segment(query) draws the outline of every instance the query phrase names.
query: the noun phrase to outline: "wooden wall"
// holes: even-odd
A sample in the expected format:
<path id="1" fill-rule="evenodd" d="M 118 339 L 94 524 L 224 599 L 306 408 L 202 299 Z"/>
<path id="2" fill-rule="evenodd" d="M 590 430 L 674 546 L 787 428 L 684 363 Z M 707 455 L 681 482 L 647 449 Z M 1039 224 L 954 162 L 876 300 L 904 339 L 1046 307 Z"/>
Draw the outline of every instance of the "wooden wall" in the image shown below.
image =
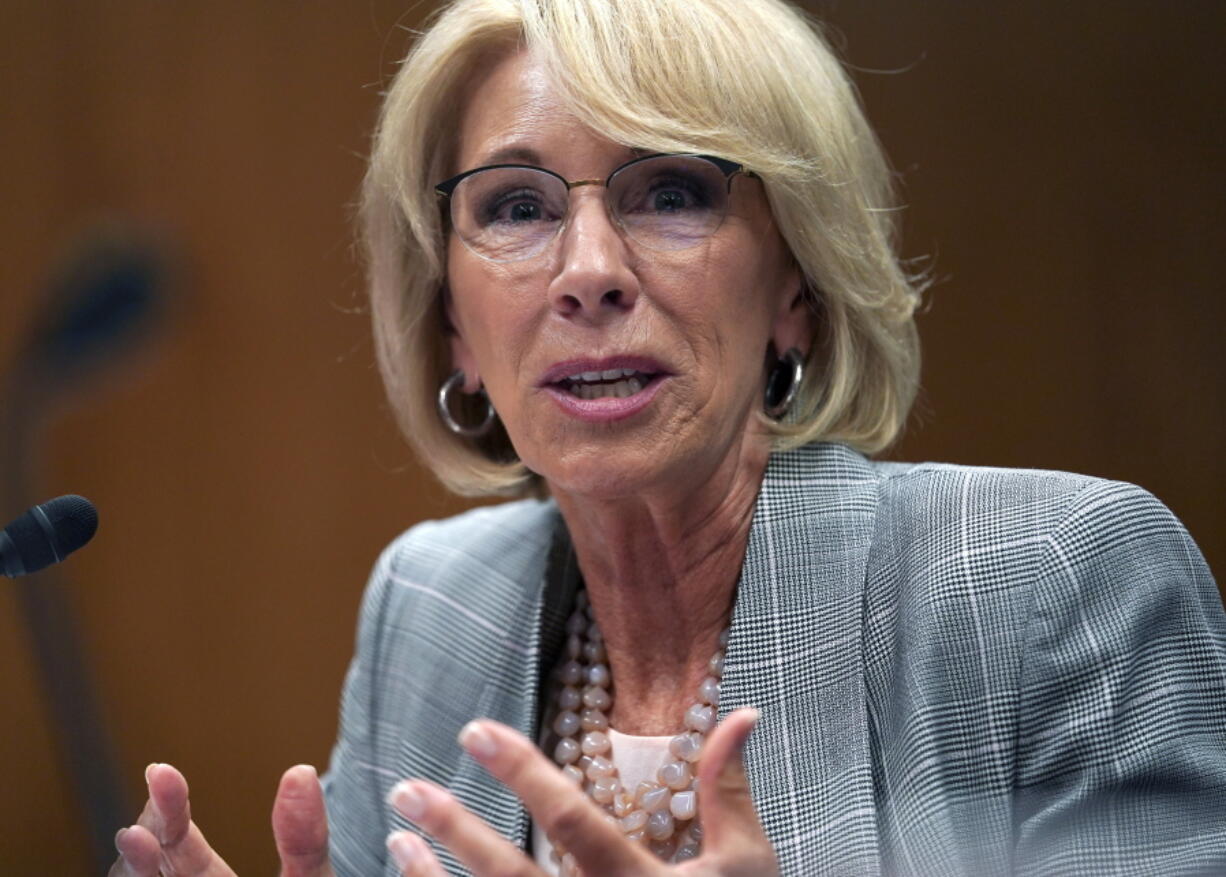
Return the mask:
<path id="1" fill-rule="evenodd" d="M 177 245 L 177 307 L 146 349 L 83 385 L 42 432 L 41 460 L 25 473 L 41 497 L 79 491 L 97 502 L 103 519 L 97 540 L 62 570 L 129 793 L 137 800 L 145 763 L 176 762 L 193 781 L 194 812 L 240 874 L 274 873 L 267 813 L 279 771 L 298 760 L 326 764 L 360 590 L 379 548 L 411 522 L 461 509 L 415 464 L 390 423 L 374 367 L 349 217 L 381 83 L 431 3 L 119 0 L 103 3 L 14 1 L 0 11 L 0 249 L 0 375 L 13 361 L 50 271 L 71 239 L 115 217 L 153 227 Z M 828 0 L 814 7 L 831 23 L 904 184 L 907 254 L 932 256 L 937 283 L 921 321 L 926 357 L 923 401 L 895 457 L 1076 470 L 1141 483 L 1183 518 L 1219 575 L 1226 563 L 1223 307 L 1221 3 L 1066 3 L 1026 0 L 850 3 Z M 11 587 L 0 596 L 0 686 L 11 717 L 0 725 L 0 873 L 86 873 L 86 848 L 68 778 L 60 768 Z"/>

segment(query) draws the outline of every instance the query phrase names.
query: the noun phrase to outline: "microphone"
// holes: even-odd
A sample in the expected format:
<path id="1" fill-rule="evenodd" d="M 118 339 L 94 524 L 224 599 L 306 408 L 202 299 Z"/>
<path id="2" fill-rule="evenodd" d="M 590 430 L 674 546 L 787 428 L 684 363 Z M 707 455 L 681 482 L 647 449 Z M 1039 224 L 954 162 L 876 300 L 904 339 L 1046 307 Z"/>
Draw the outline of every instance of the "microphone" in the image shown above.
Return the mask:
<path id="1" fill-rule="evenodd" d="M 11 578 L 31 574 L 60 561 L 87 543 L 95 534 L 98 521 L 97 510 L 89 500 L 78 495 L 64 495 L 31 508 L 9 524 L 0 534 L 0 572 Z"/>
<path id="2" fill-rule="evenodd" d="M 57 267 L 22 354 L 22 365 L 35 370 L 54 387 L 40 387 L 40 396 L 30 401 L 37 403 L 50 391 L 74 388 L 120 356 L 131 352 L 156 324 L 169 303 L 165 291 L 169 260 L 150 234 L 113 224 L 95 230 L 72 247 Z"/>

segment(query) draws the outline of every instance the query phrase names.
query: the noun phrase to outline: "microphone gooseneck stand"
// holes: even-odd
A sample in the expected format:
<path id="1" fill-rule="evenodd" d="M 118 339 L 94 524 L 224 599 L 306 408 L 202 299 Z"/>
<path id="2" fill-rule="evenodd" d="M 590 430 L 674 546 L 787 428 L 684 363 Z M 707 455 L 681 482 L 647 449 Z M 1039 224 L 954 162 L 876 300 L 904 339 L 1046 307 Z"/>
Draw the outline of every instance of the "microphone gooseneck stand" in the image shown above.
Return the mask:
<path id="1" fill-rule="evenodd" d="M 37 451 L 42 423 L 72 395 L 143 340 L 163 308 L 162 291 L 166 262 L 152 245 L 122 228 L 100 229 L 66 256 L 47 290 L 43 304 L 0 393 L 0 518 L 9 519 L 34 503 L 31 473 L 41 471 Z M 63 768 L 83 813 L 83 827 L 87 835 L 91 873 L 105 874 L 115 857 L 113 834 L 136 816 L 126 796 L 81 642 L 66 579 L 54 567 L 0 585 L 14 588 L 45 697 Z"/>
<path id="2" fill-rule="evenodd" d="M 79 636 L 74 608 L 68 596 L 68 585 L 59 568 L 53 567 L 0 585 L 14 588 L 29 646 L 38 673 L 65 774 L 84 813 L 83 827 L 88 834 L 91 873 L 103 874 L 115 858 L 113 835 L 118 827 L 131 821 L 135 814 L 125 796 Z M 7 517 L 29 504 L 30 492 L 24 476 L 33 461 L 31 429 L 25 428 L 20 415 L 29 411 L 15 396 L 25 395 L 10 388 L 0 405 L 0 417 L 3 421 L 5 473 L 3 503 Z"/>

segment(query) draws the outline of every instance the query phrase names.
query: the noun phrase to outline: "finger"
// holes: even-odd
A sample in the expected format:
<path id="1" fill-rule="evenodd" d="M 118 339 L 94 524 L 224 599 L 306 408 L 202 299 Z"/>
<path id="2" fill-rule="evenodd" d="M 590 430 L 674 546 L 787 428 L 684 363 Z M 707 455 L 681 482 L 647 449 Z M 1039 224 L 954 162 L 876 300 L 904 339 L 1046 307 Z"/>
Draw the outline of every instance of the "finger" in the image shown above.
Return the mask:
<path id="1" fill-rule="evenodd" d="M 529 740 L 509 727 L 490 720 L 477 720 L 466 725 L 460 734 L 460 744 L 493 775 L 515 792 L 547 835 L 575 856 L 580 866 L 591 872 L 609 876 L 650 874 L 659 869 L 659 862 L 644 848 L 626 839 L 619 829 Z"/>
<path id="2" fill-rule="evenodd" d="M 149 799 L 137 823 L 154 835 L 161 847 L 161 870 L 174 877 L 232 877 L 233 873 L 224 862 L 211 848 L 195 823 L 191 820 L 188 785 L 182 774 L 171 765 L 154 763 L 146 769 Z"/>
<path id="3" fill-rule="evenodd" d="M 421 838 L 409 831 L 398 831 L 388 835 L 387 846 L 403 877 L 446 877 L 446 873 L 433 852 Z"/>
<path id="4" fill-rule="evenodd" d="M 297 765 L 289 769 L 282 775 L 275 798 L 272 814 L 272 825 L 274 837 L 281 863 L 281 877 L 331 877 L 333 872 L 329 864 L 327 815 L 316 768 L 310 765 Z"/>
<path id="5" fill-rule="evenodd" d="M 156 838 L 144 827 L 138 825 L 120 829 L 115 838 L 115 844 L 120 857 L 108 872 L 108 877 L 157 877 L 161 859 L 161 848 Z"/>
<path id="6" fill-rule="evenodd" d="M 412 780 L 399 783 L 389 793 L 388 800 L 401 814 L 442 843 L 476 875 L 496 873 L 500 875 L 540 875 L 539 871 L 521 851 L 461 804 L 444 789 L 426 781 Z M 412 837 L 422 848 L 429 849 L 411 832 L 404 832 L 405 837 L 401 842 L 406 859 L 397 861 L 407 874 L 433 874 L 429 869 L 414 871 L 407 868 L 406 863 L 425 862 L 421 856 L 414 857 L 416 846 L 407 838 Z M 396 854 L 389 835 L 389 850 Z"/>
<path id="7" fill-rule="evenodd" d="M 155 763 L 146 766 L 145 779 L 148 789 L 148 800 L 138 822 L 151 831 L 162 845 L 179 843 L 186 837 L 191 820 L 188 785 L 182 774 L 171 765 Z"/>
<path id="8" fill-rule="evenodd" d="M 775 860 L 773 850 L 762 826 L 753 803 L 743 760 L 744 745 L 756 725 L 759 715 L 755 708 L 738 709 L 727 716 L 711 735 L 704 747 L 698 770 L 699 784 L 698 794 L 704 841 L 704 852 L 724 859 L 749 860 L 760 866 L 768 861 L 773 865 Z"/>

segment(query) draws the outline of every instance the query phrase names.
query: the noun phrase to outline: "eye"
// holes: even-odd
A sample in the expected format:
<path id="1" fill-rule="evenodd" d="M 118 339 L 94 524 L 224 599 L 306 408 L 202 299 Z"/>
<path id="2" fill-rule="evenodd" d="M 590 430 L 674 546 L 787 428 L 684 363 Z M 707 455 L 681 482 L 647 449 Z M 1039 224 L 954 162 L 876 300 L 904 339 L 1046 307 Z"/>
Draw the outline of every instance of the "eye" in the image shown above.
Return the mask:
<path id="1" fill-rule="evenodd" d="M 620 179 L 623 189 L 618 200 L 621 214 L 675 215 L 707 210 L 712 206 L 713 198 L 710 188 L 714 183 L 701 174 L 687 172 L 684 168 L 662 168 L 651 174 L 627 173 L 624 179 Z"/>
<path id="2" fill-rule="evenodd" d="M 649 181 L 646 202 L 649 210 L 660 213 L 673 213 L 705 207 L 709 202 L 709 197 L 705 190 L 704 181 L 687 174 L 673 173 L 666 176 L 656 177 Z"/>
<path id="3" fill-rule="evenodd" d="M 662 189 L 654 192 L 653 201 L 654 209 L 659 212 L 670 212 L 684 209 L 687 201 L 685 193 L 674 189 Z"/>
<path id="4" fill-rule="evenodd" d="M 541 210 L 539 205 L 528 201 L 520 201 L 512 204 L 507 212 L 510 220 L 515 222 L 536 220 L 541 218 Z"/>
<path id="5" fill-rule="evenodd" d="M 518 224 L 523 223 L 539 222 L 548 218 L 540 193 L 527 189 L 521 188 L 491 195 L 484 202 L 480 215 L 483 225 L 498 223 Z"/>

